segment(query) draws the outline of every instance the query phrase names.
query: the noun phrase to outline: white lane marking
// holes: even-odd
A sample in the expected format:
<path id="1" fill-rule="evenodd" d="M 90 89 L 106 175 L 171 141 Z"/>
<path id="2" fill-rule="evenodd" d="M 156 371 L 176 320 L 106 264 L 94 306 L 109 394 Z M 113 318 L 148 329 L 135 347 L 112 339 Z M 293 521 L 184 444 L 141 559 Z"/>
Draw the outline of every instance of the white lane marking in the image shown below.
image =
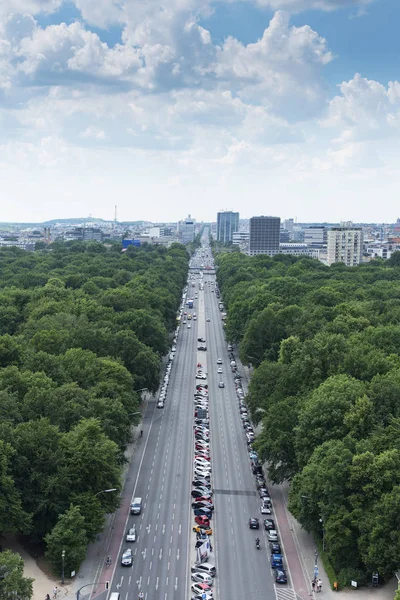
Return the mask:
<path id="1" fill-rule="evenodd" d="M 158 590 L 159 584 L 159 577 L 157 577 L 156 582 L 155 589 Z"/>
<path id="2" fill-rule="evenodd" d="M 176 557 L 178 561 L 180 557 L 180 551 L 178 548 L 177 553 L 177 557 Z"/>

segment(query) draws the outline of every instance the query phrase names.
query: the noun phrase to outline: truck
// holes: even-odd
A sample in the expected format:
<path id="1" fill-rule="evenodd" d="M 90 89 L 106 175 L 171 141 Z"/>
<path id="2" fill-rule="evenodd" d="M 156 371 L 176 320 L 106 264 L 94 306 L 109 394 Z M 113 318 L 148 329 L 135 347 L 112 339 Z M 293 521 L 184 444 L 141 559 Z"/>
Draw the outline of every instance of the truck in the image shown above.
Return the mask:
<path id="1" fill-rule="evenodd" d="M 222 311 L 223 311 L 223 303 L 221 302 L 219 302 L 219 310 Z"/>
<path id="2" fill-rule="evenodd" d="M 193 299 L 189 299 L 188 298 L 187 303 L 188 308 L 191 308 L 189 309 L 193 308 Z"/>

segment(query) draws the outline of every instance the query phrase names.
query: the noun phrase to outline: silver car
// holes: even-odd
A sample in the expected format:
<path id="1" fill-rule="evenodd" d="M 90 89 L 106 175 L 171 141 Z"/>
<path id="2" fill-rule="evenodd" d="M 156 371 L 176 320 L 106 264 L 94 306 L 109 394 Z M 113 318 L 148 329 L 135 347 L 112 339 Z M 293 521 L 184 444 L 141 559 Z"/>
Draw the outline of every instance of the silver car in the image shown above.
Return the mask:
<path id="1" fill-rule="evenodd" d="M 126 541 L 129 542 L 135 542 L 136 540 L 136 530 L 135 526 L 132 526 L 127 532 L 126 537 Z"/>
<path id="2" fill-rule="evenodd" d="M 212 586 L 214 582 L 213 578 L 208 574 L 207 573 L 199 572 L 194 572 L 196 573 L 192 573 L 191 578 L 192 581 L 206 584 L 210 586 Z"/>
<path id="3" fill-rule="evenodd" d="M 123 552 L 121 559 L 121 564 L 124 566 L 131 566 L 133 563 L 133 554 L 131 549 L 129 548 Z"/>
<path id="4" fill-rule="evenodd" d="M 268 531 L 268 541 L 271 542 L 278 542 L 278 535 L 276 530 L 273 529 Z"/>

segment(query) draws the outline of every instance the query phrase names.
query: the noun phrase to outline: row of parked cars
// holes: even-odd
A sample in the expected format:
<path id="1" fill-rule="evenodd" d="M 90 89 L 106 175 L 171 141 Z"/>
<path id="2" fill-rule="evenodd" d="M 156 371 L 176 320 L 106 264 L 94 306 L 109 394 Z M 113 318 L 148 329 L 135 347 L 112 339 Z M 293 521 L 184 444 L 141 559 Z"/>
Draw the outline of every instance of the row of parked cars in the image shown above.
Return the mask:
<path id="1" fill-rule="evenodd" d="M 215 566 L 208 562 L 203 562 L 212 550 L 211 540 L 212 532 L 211 521 L 214 508 L 213 501 L 213 494 L 211 480 L 212 469 L 211 462 L 210 435 L 209 400 L 208 385 L 204 383 L 197 383 L 194 398 L 194 457 L 192 489 L 191 493 L 195 524 L 192 529 L 196 534 L 196 546 L 197 560 L 195 564 L 191 566 L 191 582 L 192 600 L 213 600 L 213 594 L 212 590 L 216 571 Z M 198 364 L 196 368 L 202 370 L 202 365 Z"/>
<path id="2" fill-rule="evenodd" d="M 173 344 L 170 352 L 163 381 L 158 398 L 157 404 L 157 408 L 163 409 L 166 400 L 168 385 L 169 384 L 171 369 L 172 371 L 172 366 L 175 355 L 176 349 L 176 345 L 178 337 L 179 329 L 179 324 L 176 328 L 173 340 Z"/>
<path id="3" fill-rule="evenodd" d="M 276 583 L 287 584 L 287 577 L 286 572 L 283 566 L 283 557 L 278 534 L 274 521 L 271 516 L 273 511 L 273 507 L 258 454 L 252 446 L 255 436 L 248 412 L 245 396 L 240 375 L 236 369 L 232 369 L 234 375 L 236 392 L 238 400 L 240 415 L 242 421 L 247 443 L 251 468 L 255 477 L 255 481 L 260 500 L 260 511 L 262 515 L 266 515 L 268 518 L 263 519 L 263 526 L 265 530 L 269 544 L 270 554 L 270 564 L 274 571 L 274 575 Z M 260 519 L 257 517 L 249 517 L 249 529 L 260 529 Z M 228 344 L 228 351 L 232 363 L 235 360 L 232 345 Z"/>

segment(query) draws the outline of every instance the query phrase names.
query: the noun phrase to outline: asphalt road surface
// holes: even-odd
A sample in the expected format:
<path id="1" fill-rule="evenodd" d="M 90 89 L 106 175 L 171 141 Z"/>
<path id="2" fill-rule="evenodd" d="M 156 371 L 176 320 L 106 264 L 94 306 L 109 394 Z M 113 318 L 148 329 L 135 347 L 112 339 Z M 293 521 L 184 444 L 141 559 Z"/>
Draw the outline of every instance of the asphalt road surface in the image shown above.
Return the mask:
<path id="1" fill-rule="evenodd" d="M 191 330 L 181 323 L 164 409 L 156 409 L 156 400 L 149 403 L 145 418 L 144 436 L 132 461 L 128 477 L 128 488 L 132 495 L 143 499 L 142 515 L 127 516 L 125 524 L 120 526 L 121 543 L 113 570 L 109 592 L 120 591 L 121 600 L 136 600 L 141 590 L 145 600 L 188 600 L 190 596 L 190 566 L 194 559 L 194 535 L 191 528 L 194 523 L 190 497 L 193 453 L 193 399 L 196 364 L 202 357 L 207 369 L 210 398 L 211 440 L 215 513 L 212 522 L 217 576 L 214 588 L 214 597 L 218 600 L 262 600 L 276 597 L 269 562 L 268 546 L 261 524 L 260 501 L 257 495 L 250 467 L 245 437 L 239 414 L 238 405 L 217 298 L 206 281 L 210 279 L 215 282 L 215 276 L 204 275 L 204 291 L 200 291 L 197 277 L 195 289 L 189 286 L 188 297 L 198 296 L 192 312 L 198 312 L 198 321 L 191 321 Z M 121 566 L 122 551 L 132 547 L 135 561 L 131 567 Z M 137 540 L 134 544 L 125 541 L 126 531 L 134 522 L 137 530 Z M 250 516 L 260 517 L 260 531 L 249 530 L 248 521 Z M 197 339 L 200 335 L 206 338 L 207 353 L 197 353 Z M 220 356 L 223 361 L 223 375 L 217 374 L 217 360 Z M 257 535 L 261 540 L 261 551 L 254 548 Z M 225 388 L 218 388 L 218 381 L 224 381 Z M 200 259 L 197 264 L 207 264 L 207 259 Z"/>

